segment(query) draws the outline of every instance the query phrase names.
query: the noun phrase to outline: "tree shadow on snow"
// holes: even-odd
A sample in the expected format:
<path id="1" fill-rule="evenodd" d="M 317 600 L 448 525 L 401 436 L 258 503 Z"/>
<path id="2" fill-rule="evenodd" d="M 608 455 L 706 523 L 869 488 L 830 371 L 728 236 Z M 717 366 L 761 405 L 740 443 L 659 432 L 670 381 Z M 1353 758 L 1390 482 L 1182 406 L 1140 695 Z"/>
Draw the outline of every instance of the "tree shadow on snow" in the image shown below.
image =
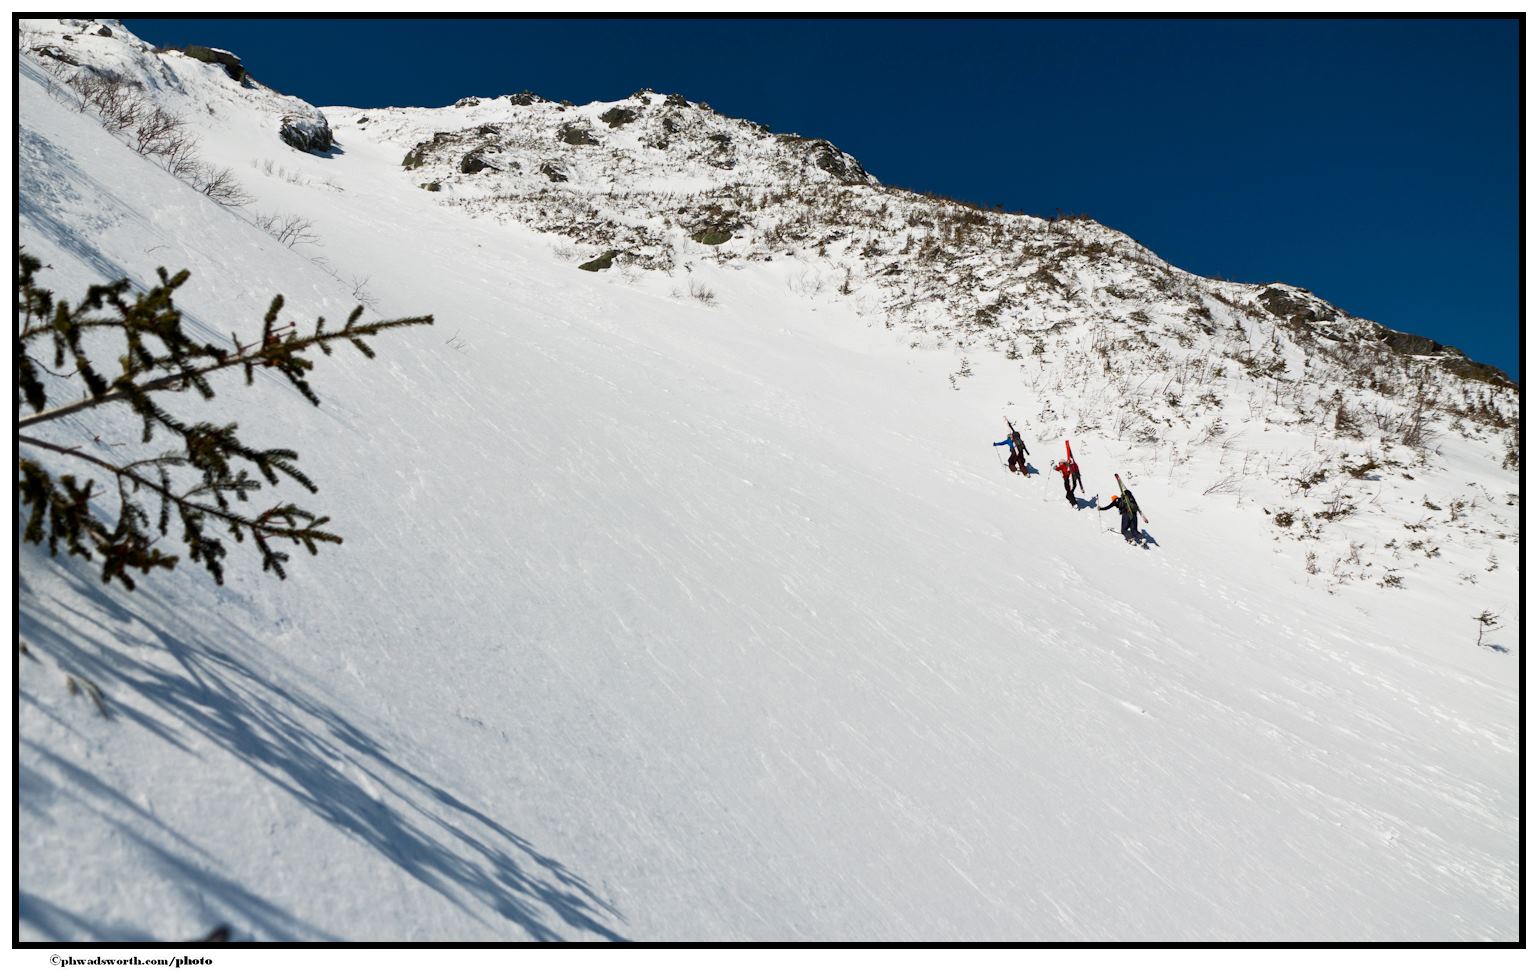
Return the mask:
<path id="1" fill-rule="evenodd" d="M 49 941 L 66 941 L 84 939 L 107 941 L 143 941 L 151 939 L 148 932 L 134 925 L 87 918 L 24 890 L 17 893 L 16 904 L 20 923 Z"/>
<path id="2" fill-rule="evenodd" d="M 270 652 L 230 621 L 209 612 L 199 624 L 177 620 L 177 605 L 158 598 L 149 579 L 133 593 L 104 589 L 85 563 L 52 561 L 40 553 L 26 557 L 29 569 L 53 571 L 51 583 L 71 587 L 64 597 L 41 593 L 23 580 L 18 599 L 20 636 L 67 671 L 90 678 L 102 688 L 111 717 L 138 726 L 184 751 L 202 749 L 199 738 L 237 757 L 312 813 L 481 921 L 490 933 L 511 936 L 515 930 L 541 941 L 580 936 L 625 940 L 610 926 L 624 917 L 580 877 L 498 821 L 395 759 L 385 746 L 326 702 L 324 695 L 265 677 L 244 660 Z M 25 739 L 26 760 L 18 789 L 23 808 L 61 798 L 75 799 L 112 825 L 199 911 L 198 924 L 162 936 L 190 936 L 220 922 L 265 939 L 333 939 L 347 928 L 321 929 L 295 917 L 219 872 L 219 856 L 171 829 L 99 778 L 73 756 Z M 140 928 L 75 914 L 32 893 L 21 896 L 21 922 L 47 938 L 146 939 Z M 37 710 L 49 715 L 47 703 L 26 697 Z M 487 910 L 515 926 L 500 928 Z M 67 784 L 53 786 L 48 773 Z M 196 755 L 184 761 L 195 771 Z"/>

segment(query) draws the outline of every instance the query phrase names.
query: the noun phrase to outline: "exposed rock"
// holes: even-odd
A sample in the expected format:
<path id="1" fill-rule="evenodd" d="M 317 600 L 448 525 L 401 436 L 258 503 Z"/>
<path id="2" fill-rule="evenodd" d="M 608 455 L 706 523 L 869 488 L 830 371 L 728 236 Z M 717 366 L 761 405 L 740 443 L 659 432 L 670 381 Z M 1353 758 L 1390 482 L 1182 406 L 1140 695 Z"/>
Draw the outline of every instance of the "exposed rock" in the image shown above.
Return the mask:
<path id="1" fill-rule="evenodd" d="M 236 82 L 243 82 L 248 76 L 238 56 L 228 51 L 197 45 L 187 45 L 182 52 L 187 56 L 203 62 L 222 66 L 229 77 Z"/>
<path id="2" fill-rule="evenodd" d="M 42 45 L 31 48 L 31 52 L 41 57 L 50 58 L 72 66 L 79 66 L 79 61 L 56 45 Z"/>
<path id="3" fill-rule="evenodd" d="M 823 140 L 818 140 L 814 144 L 813 163 L 847 184 L 855 184 L 869 182 L 869 176 L 860 164 L 854 158 L 839 150 L 830 143 Z"/>
<path id="4" fill-rule="evenodd" d="M 1383 328 L 1382 341 L 1391 350 L 1402 355 L 1415 355 L 1420 356 L 1437 354 L 1446 349 L 1440 343 L 1428 338 Z"/>
<path id="5" fill-rule="evenodd" d="M 96 33 L 97 36 L 108 37 L 112 37 L 113 35 L 111 30 L 105 26 L 100 26 Z"/>
<path id="6" fill-rule="evenodd" d="M 1258 296 L 1260 302 L 1271 314 L 1295 324 L 1326 322 L 1342 316 L 1325 302 L 1303 291 L 1272 286 L 1263 290 Z"/>
<path id="7" fill-rule="evenodd" d="M 707 140 L 714 144 L 714 155 L 706 161 L 714 167 L 724 169 L 733 169 L 737 163 L 731 153 L 732 141 L 730 136 L 724 133 L 714 133 L 707 136 Z"/>
<path id="8" fill-rule="evenodd" d="M 473 174 L 485 170 L 500 171 L 499 167 L 487 161 L 478 150 L 465 155 L 460 163 L 459 169 L 462 174 Z"/>
<path id="9" fill-rule="evenodd" d="M 814 139 L 792 134 L 775 135 L 776 140 L 799 148 L 800 153 L 807 161 L 837 178 L 845 184 L 866 184 L 870 182 L 870 177 L 857 160 L 838 149 L 825 139 Z"/>
<path id="10" fill-rule="evenodd" d="M 310 115 L 286 115 L 281 119 L 279 135 L 284 142 L 292 147 L 304 152 L 323 152 L 332 148 L 334 140 L 326 117 L 317 110 Z"/>
<path id="11" fill-rule="evenodd" d="M 559 140 L 567 144 L 577 146 L 585 146 L 598 145 L 599 143 L 585 127 L 574 123 L 568 123 L 561 126 L 557 133 Z"/>
<path id="12" fill-rule="evenodd" d="M 505 96 L 512 105 L 519 106 L 528 106 L 541 103 L 546 103 L 547 99 L 531 91 L 527 90 L 513 94 L 510 94 Z"/>
<path id="13" fill-rule="evenodd" d="M 1493 366 L 1474 362 L 1461 353 L 1451 348 L 1447 348 L 1450 356 L 1443 360 L 1443 367 L 1450 372 L 1462 378 L 1479 381 L 1498 386 L 1514 386 L 1514 384 L 1504 372 Z"/>
<path id="14" fill-rule="evenodd" d="M 667 106 L 690 108 L 690 102 L 681 95 L 674 93 L 666 96 L 664 104 Z"/>
<path id="15" fill-rule="evenodd" d="M 479 106 L 481 102 L 478 97 L 469 96 L 460 99 L 455 102 L 453 107 L 457 108 L 474 107 Z"/>
<path id="16" fill-rule="evenodd" d="M 728 241 L 734 236 L 730 230 L 718 227 L 707 227 L 694 232 L 691 236 L 692 240 L 703 245 L 716 246 Z"/>
<path id="17" fill-rule="evenodd" d="M 437 192 L 441 191 L 441 183 L 436 180 L 429 182 L 420 184 L 420 187 L 430 192 Z"/>
<path id="18" fill-rule="evenodd" d="M 598 257 L 592 260 L 579 265 L 579 269 L 592 272 L 596 272 L 610 268 L 619 254 L 618 250 L 610 249 Z"/>
<path id="19" fill-rule="evenodd" d="M 432 138 L 418 143 L 404 156 L 402 164 L 407 170 L 416 168 L 426 163 L 430 159 L 431 150 L 447 145 L 460 140 L 460 136 L 456 133 L 446 132 L 435 132 Z"/>
<path id="20" fill-rule="evenodd" d="M 615 106 L 598 117 L 611 128 L 617 128 L 634 121 L 639 117 L 639 112 L 629 108 Z"/>
<path id="21" fill-rule="evenodd" d="M 541 165 L 539 170 L 541 174 L 545 175 L 550 181 L 556 183 L 567 182 L 569 177 L 565 169 L 556 163 L 546 162 Z"/>

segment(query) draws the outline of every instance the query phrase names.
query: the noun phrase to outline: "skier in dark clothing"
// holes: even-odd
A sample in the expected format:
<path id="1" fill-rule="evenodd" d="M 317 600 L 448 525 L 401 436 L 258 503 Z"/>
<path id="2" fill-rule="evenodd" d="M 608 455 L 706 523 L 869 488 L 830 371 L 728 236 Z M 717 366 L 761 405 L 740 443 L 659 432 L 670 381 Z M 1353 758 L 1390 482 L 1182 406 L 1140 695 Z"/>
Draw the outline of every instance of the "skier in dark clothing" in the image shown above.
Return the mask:
<path id="1" fill-rule="evenodd" d="M 1052 470 L 1060 472 L 1063 478 L 1066 497 L 1070 505 L 1077 509 L 1078 505 L 1073 488 L 1073 473 L 1068 463 L 1064 461 L 1054 465 Z"/>
<path id="2" fill-rule="evenodd" d="M 1010 430 L 1009 436 L 1004 440 L 995 444 L 995 446 L 1007 444 L 1010 448 L 1009 468 L 1013 471 L 1018 471 L 1029 479 L 1030 471 L 1028 462 L 1029 450 L 1025 447 L 1022 436 L 1006 416 L 1006 423 Z"/>
<path id="3" fill-rule="evenodd" d="M 1026 453 L 1018 432 L 1014 432 L 1012 435 L 1001 441 L 993 443 L 995 447 L 1008 445 L 1010 451 L 1008 466 L 1011 472 L 1018 472 L 1029 477 Z"/>
<path id="4" fill-rule="evenodd" d="M 1136 542 L 1140 535 L 1140 531 L 1137 526 L 1137 515 L 1135 507 L 1123 496 L 1113 495 L 1108 505 L 1099 508 L 1101 512 L 1116 508 L 1121 513 L 1121 534 L 1128 543 Z"/>

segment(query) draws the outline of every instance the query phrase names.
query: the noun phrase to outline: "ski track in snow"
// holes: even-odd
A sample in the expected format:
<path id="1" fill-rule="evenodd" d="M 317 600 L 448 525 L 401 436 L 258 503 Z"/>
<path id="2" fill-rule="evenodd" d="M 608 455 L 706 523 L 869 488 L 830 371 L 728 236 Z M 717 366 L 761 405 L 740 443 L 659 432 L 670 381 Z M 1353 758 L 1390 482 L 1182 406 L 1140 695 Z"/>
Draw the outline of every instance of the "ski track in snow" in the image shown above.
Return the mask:
<path id="1" fill-rule="evenodd" d="M 273 581 L 237 547 L 222 589 L 191 563 L 128 594 L 102 588 L 89 565 L 20 546 L 20 636 L 37 651 L 20 669 L 20 932 L 23 940 L 191 938 L 222 922 L 255 939 L 1182 940 L 1514 939 L 1517 931 L 1516 659 L 1473 647 L 1468 599 L 1423 584 L 1415 591 L 1311 588 L 1271 548 L 1252 511 L 1193 507 L 1154 473 L 1130 484 L 1155 514 L 1148 549 L 1124 547 L 1110 515 L 1064 507 L 1057 476 L 1007 477 L 985 453 L 1001 402 L 1022 397 L 1017 379 L 986 368 L 953 393 L 944 353 L 909 349 L 842 306 L 789 292 L 789 263 L 699 270 L 720 297 L 715 309 L 668 296 L 677 281 L 652 273 L 630 283 L 556 262 L 538 234 L 436 205 L 399 166 L 404 147 L 339 124 L 342 151 L 327 159 L 292 153 L 227 99 L 203 136 L 207 155 L 234 168 L 262 211 L 304 211 L 342 274 L 370 275 L 382 314 L 435 313 L 435 328 L 380 337 L 373 363 L 347 351 L 317 363 L 318 410 L 266 374 L 252 390 L 231 382 L 199 412 L 239 421 L 249 441 L 294 444 L 347 542 Z M 44 93 L 38 71 L 25 62 L 20 82 L 20 240 L 52 267 L 42 282 L 70 300 L 98 279 L 191 267 L 179 301 L 212 338 L 254 334 L 271 293 L 288 295 L 285 319 L 346 316 L 350 288 L 177 182 Z M 1109 497 L 1112 443 L 1075 442 L 1090 499 Z M 273 156 L 315 180 L 308 187 L 262 176 L 249 162 Z M 65 672 L 101 685 L 111 717 L 64 690 Z M 218 75 L 176 60 L 186 92 L 217 88 Z M 1503 568 L 1498 605 L 1515 617 L 1515 569 Z M 115 415 L 102 438 L 136 442 L 136 422 Z"/>

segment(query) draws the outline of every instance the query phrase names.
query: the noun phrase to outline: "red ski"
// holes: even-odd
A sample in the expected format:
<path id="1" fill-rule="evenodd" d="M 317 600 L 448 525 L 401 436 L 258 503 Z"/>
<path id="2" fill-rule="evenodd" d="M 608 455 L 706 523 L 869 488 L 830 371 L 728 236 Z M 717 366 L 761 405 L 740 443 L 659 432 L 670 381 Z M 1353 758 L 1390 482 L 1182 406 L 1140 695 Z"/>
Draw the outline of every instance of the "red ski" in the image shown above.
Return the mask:
<path id="1" fill-rule="evenodd" d="M 1065 439 L 1065 444 L 1067 463 L 1071 468 L 1076 465 L 1071 449 L 1071 443 Z M 1081 476 L 1076 472 L 1073 477 L 1078 490 L 1082 493 L 1084 489 Z"/>

